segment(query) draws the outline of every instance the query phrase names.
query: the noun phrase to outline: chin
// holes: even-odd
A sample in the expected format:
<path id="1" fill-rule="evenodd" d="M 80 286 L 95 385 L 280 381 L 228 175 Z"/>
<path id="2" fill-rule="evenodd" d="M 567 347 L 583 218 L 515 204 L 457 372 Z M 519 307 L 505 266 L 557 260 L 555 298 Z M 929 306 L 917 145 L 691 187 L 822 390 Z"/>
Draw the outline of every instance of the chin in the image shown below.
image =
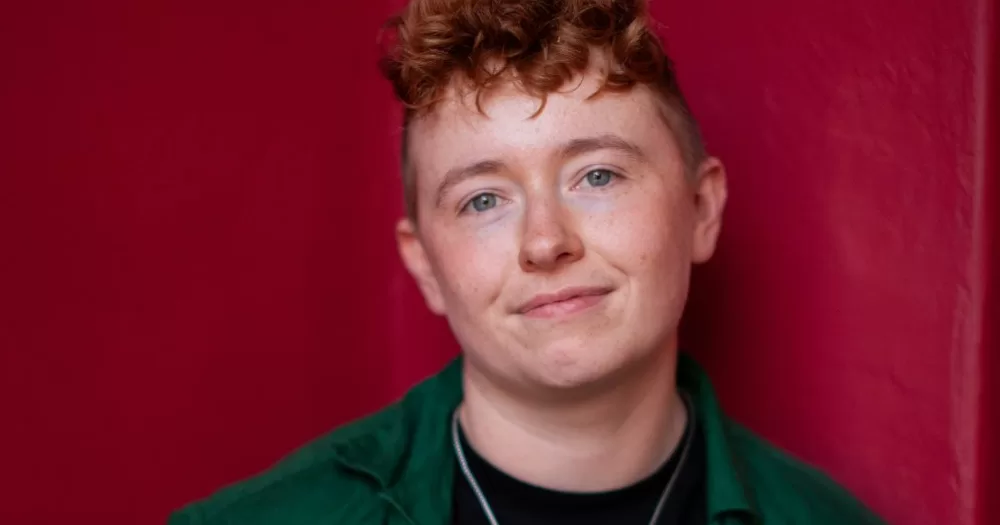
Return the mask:
<path id="1" fill-rule="evenodd" d="M 629 352 L 619 348 L 603 346 L 606 350 L 595 352 L 595 345 L 553 345 L 535 354 L 528 368 L 531 372 L 532 379 L 544 387 L 561 390 L 570 390 L 584 388 L 600 384 L 618 375 L 632 364 L 638 356 L 631 356 Z"/>

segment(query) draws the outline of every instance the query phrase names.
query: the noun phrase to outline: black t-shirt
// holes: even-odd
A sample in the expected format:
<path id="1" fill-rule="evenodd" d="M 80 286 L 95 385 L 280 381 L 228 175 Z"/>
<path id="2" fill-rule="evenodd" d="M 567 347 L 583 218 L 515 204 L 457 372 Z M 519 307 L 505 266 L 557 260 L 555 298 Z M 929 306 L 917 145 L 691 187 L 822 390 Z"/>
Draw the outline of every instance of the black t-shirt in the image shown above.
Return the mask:
<path id="1" fill-rule="evenodd" d="M 613 491 L 596 493 L 569 493 L 550 490 L 524 483 L 495 468 L 474 451 L 460 430 L 460 441 L 470 469 L 484 494 L 499 525 L 557 525 L 562 524 L 585 525 L 648 525 L 657 504 L 670 478 L 677 468 L 685 440 L 692 440 L 691 448 L 656 525 L 702 525 L 707 522 L 706 516 L 707 510 L 705 476 L 706 463 L 704 437 L 699 425 L 694 425 L 694 433 L 688 431 L 672 456 L 657 472 L 633 485 Z M 459 467 L 455 469 L 453 525 L 490 525 L 472 488 Z"/>

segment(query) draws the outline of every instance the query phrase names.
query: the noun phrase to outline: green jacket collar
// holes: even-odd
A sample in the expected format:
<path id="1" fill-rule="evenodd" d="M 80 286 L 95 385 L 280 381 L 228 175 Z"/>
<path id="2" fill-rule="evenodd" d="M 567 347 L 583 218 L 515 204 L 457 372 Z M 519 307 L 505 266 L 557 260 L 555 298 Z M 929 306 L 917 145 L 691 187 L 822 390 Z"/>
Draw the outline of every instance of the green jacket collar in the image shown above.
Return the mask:
<path id="1" fill-rule="evenodd" d="M 743 474 L 745 466 L 730 443 L 729 423 L 722 411 L 708 377 L 702 368 L 691 358 L 682 353 L 678 359 L 677 378 L 678 388 L 688 393 L 693 399 L 699 423 L 703 428 L 706 442 L 707 486 L 707 501 L 709 518 L 713 520 L 724 514 L 733 513 L 742 513 L 748 516 L 756 516 L 756 509 L 753 503 L 753 493 Z"/>
<path id="2" fill-rule="evenodd" d="M 402 401 L 377 416 L 388 419 L 379 432 L 357 433 L 345 432 L 335 445 L 335 452 L 341 464 L 375 482 L 380 489 L 380 496 L 389 501 L 412 523 L 423 525 L 439 524 L 442 515 L 450 514 L 452 486 L 455 467 L 449 438 L 450 417 L 462 399 L 462 359 L 457 358 L 438 374 L 424 381 L 409 392 Z M 710 521 L 732 513 L 754 516 L 753 494 L 742 473 L 744 466 L 730 444 L 728 423 L 721 410 L 706 374 L 694 360 L 682 354 L 679 359 L 677 374 L 678 387 L 691 395 L 706 438 L 707 472 L 707 502 Z"/>

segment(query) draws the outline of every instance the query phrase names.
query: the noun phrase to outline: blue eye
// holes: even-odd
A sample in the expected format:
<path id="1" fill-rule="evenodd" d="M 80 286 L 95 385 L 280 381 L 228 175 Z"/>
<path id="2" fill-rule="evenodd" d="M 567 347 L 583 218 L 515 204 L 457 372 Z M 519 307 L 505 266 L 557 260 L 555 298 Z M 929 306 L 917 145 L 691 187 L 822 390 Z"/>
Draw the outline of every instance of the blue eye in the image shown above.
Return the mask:
<path id="1" fill-rule="evenodd" d="M 588 184 L 594 187 L 598 187 L 605 186 L 611 182 L 617 175 L 612 171 L 605 169 L 595 169 L 588 172 L 585 177 Z"/>
<path id="2" fill-rule="evenodd" d="M 497 195 L 492 193 L 482 193 L 477 195 L 466 205 L 466 209 L 470 208 L 478 212 L 484 212 L 497 206 Z"/>

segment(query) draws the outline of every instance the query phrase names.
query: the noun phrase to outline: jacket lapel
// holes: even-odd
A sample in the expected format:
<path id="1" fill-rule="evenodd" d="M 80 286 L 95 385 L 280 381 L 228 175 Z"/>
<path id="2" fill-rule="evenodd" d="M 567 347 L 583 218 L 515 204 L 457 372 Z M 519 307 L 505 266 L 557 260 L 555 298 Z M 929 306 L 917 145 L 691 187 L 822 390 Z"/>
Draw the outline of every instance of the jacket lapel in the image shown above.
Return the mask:
<path id="1" fill-rule="evenodd" d="M 388 523 L 395 525 L 449 525 L 451 515 L 455 460 L 451 451 L 448 431 L 452 413 L 462 399 L 461 359 L 456 359 L 441 372 L 418 385 L 391 409 L 395 412 L 376 432 L 344 442 L 336 451 L 341 464 L 353 471 L 373 481 L 387 506 Z"/>

